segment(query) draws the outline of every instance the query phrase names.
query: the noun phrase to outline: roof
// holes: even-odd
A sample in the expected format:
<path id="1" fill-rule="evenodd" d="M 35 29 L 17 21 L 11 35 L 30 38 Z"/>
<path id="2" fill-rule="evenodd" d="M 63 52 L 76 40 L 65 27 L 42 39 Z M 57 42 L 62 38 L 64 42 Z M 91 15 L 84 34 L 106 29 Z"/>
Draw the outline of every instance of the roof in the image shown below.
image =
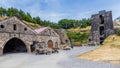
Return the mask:
<path id="1" fill-rule="evenodd" d="M 36 29 L 34 30 L 36 33 L 40 33 L 49 28 L 50 27 L 45 27 L 43 28 Z"/>

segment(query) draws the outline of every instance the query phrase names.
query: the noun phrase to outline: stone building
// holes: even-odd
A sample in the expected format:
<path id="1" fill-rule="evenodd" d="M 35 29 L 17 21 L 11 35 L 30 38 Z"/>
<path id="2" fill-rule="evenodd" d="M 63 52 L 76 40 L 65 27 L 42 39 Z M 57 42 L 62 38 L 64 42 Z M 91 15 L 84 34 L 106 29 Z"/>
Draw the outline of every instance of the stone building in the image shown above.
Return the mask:
<path id="1" fill-rule="evenodd" d="M 55 29 L 56 33 L 58 33 L 60 37 L 60 44 L 64 46 L 71 46 L 71 43 L 69 39 L 65 30 L 63 29 Z"/>
<path id="2" fill-rule="evenodd" d="M 113 23 L 112 18 L 112 11 L 107 11 L 107 13 L 104 9 L 103 11 L 101 11 L 97 14 L 92 15 L 91 17 L 92 21 L 91 26 L 91 32 L 89 38 L 89 44 L 102 44 L 105 39 L 106 38 L 110 35 L 114 33 Z"/>
<path id="3" fill-rule="evenodd" d="M 60 46 L 59 47 L 60 43 L 60 37 L 59 36 L 52 28 L 48 27 L 46 27 L 42 28 L 33 30 L 38 34 L 37 36 L 37 40 L 41 43 L 43 44 L 44 43 L 47 45 L 44 47 L 55 48 L 59 48 Z"/>
<path id="4" fill-rule="evenodd" d="M 17 18 L 16 17 L 13 17 L 0 21 L 0 55 L 2 55 L 6 53 L 17 52 L 26 52 L 31 53 L 31 45 L 33 45 L 34 41 L 37 41 L 42 44 L 42 43 L 46 44 L 44 46 L 51 48 L 57 47 L 57 49 L 60 45 L 58 44 L 60 44 L 59 40 L 60 42 L 59 36 L 54 30 L 49 27 L 42 28 L 33 30 L 33 29 L 30 28 Z"/>

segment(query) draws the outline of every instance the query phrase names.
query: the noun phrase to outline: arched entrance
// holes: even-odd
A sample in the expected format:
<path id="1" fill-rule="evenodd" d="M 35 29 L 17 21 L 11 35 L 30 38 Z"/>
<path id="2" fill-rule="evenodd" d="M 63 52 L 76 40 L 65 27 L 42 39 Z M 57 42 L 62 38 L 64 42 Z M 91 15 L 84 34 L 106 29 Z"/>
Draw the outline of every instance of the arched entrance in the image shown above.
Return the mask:
<path id="1" fill-rule="evenodd" d="M 16 53 L 27 52 L 27 49 L 25 43 L 21 40 L 17 38 L 13 38 L 9 40 L 5 45 L 3 50 L 3 54 L 10 53 Z"/>
<path id="2" fill-rule="evenodd" d="M 53 48 L 53 44 L 52 40 L 49 40 L 48 42 L 48 46 L 49 48 Z"/>

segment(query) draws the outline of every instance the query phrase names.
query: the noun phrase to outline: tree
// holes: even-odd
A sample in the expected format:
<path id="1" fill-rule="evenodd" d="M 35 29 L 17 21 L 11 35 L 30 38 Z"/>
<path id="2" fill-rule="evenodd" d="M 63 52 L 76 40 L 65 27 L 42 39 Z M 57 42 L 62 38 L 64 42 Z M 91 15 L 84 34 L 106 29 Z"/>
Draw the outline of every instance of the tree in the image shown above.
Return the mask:
<path id="1" fill-rule="evenodd" d="M 25 15 L 24 21 L 25 20 L 29 22 L 33 22 L 31 15 L 28 13 Z"/>
<path id="2" fill-rule="evenodd" d="M 7 16 L 11 17 L 14 16 L 18 17 L 19 16 L 19 12 L 18 9 L 11 7 L 12 8 L 8 8 L 7 12 Z"/>
<path id="3" fill-rule="evenodd" d="M 1 7 L 0 8 L 0 16 L 6 16 L 6 9 L 5 9 Z"/>
<path id="4" fill-rule="evenodd" d="M 33 19 L 33 23 L 39 24 L 42 25 L 42 19 L 41 21 L 40 17 L 34 17 Z"/>
<path id="5" fill-rule="evenodd" d="M 69 19 L 62 19 L 58 21 L 60 22 L 57 23 L 51 22 L 48 20 L 41 20 L 40 17 L 36 16 L 38 17 L 33 17 L 29 14 L 31 13 L 25 13 L 24 11 L 20 10 L 16 9 L 18 8 L 14 8 L 12 7 L 7 9 L 0 7 L 0 16 L 6 16 L 10 17 L 15 16 L 22 20 L 23 20 L 37 24 L 41 25 L 42 26 L 48 26 L 54 28 L 62 28 L 66 29 L 78 27 L 82 27 L 82 28 L 86 27 L 90 25 L 90 21 L 92 20 L 88 19 L 77 20 Z"/>
<path id="6" fill-rule="evenodd" d="M 24 11 L 20 10 L 19 11 L 18 19 L 19 18 L 23 20 L 25 20 L 26 14 L 25 15 Z"/>

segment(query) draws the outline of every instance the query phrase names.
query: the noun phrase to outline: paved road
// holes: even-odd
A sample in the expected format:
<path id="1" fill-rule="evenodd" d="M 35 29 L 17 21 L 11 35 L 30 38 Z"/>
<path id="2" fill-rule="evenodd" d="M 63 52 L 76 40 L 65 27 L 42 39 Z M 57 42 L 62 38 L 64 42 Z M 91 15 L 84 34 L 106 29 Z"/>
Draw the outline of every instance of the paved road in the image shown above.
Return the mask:
<path id="1" fill-rule="evenodd" d="M 2 56 L 0 56 L 0 68 L 120 68 L 120 66 L 116 66 L 106 63 L 101 63 L 95 62 L 84 60 L 80 60 L 75 57 L 79 54 L 81 54 L 87 52 L 96 48 L 99 48 L 97 47 L 81 47 L 77 48 L 72 49 L 74 50 L 68 51 L 63 51 L 61 50 L 59 54 L 45 55 L 35 55 L 23 53 L 13 54 L 9 54 Z"/>

